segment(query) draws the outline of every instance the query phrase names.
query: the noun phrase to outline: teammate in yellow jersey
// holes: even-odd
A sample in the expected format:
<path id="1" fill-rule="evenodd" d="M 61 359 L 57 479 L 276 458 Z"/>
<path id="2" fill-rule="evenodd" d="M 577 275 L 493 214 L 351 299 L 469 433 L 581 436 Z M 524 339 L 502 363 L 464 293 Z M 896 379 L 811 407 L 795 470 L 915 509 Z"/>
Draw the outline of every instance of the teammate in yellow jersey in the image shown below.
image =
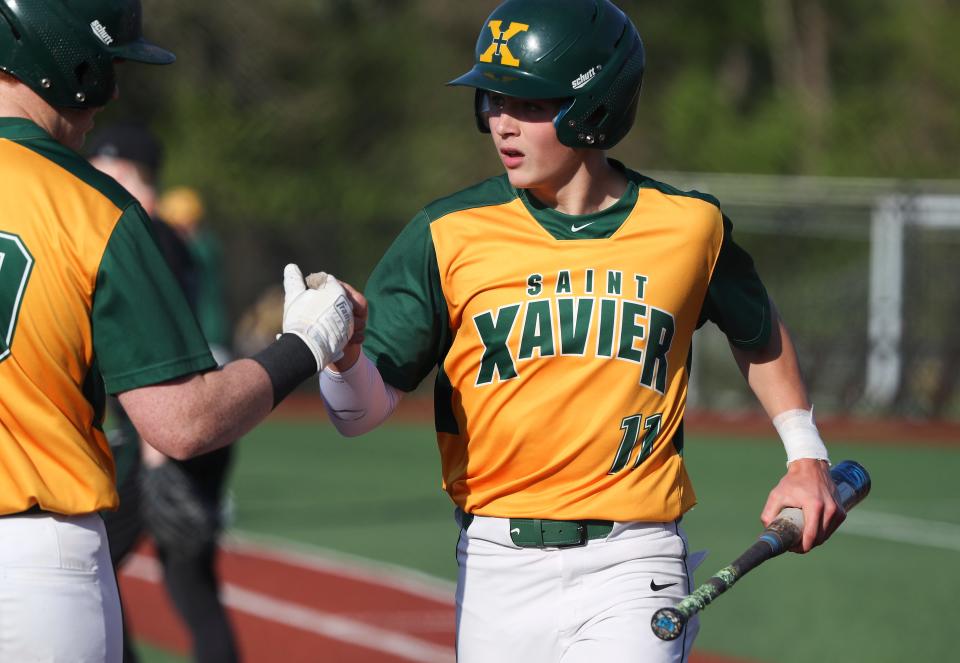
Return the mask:
<path id="1" fill-rule="evenodd" d="M 128 191 L 92 167 L 78 152 L 97 112 L 116 94 L 114 64 L 117 59 L 167 65 L 174 55 L 142 39 L 140 0 L 89 0 L 67 3 L 60 0 L 0 1 L 0 291 L 0 660 L 14 662 L 121 663 L 120 607 L 103 523 L 97 511 L 117 507 L 114 465 L 102 427 L 105 393 L 116 394 L 142 438 L 168 456 L 184 458 L 227 445 L 262 419 L 294 387 L 337 356 L 353 331 L 351 304 L 341 286 L 331 277 L 309 292 L 296 265 L 285 269 L 284 335 L 253 358 L 238 360 L 219 370 L 177 284 L 152 237 L 147 215 Z"/>
<path id="2" fill-rule="evenodd" d="M 526 663 L 671 662 L 687 660 L 696 626 L 675 642 L 660 641 L 647 628 L 655 609 L 673 605 L 691 589 L 692 558 L 679 520 L 696 501 L 683 462 L 683 421 L 692 335 L 708 319 L 725 331 L 739 365 L 785 441 L 789 468 L 762 508 L 766 523 L 784 506 L 802 507 L 807 522 L 800 552 L 824 541 L 843 519 L 789 337 L 746 253 L 732 241 L 732 227 L 715 198 L 656 182 L 606 157 L 605 151 L 626 136 L 633 123 L 644 69 L 644 47 L 632 22 L 608 0 L 508 0 L 495 9 L 481 29 L 473 69 L 450 83 L 474 88 L 477 125 L 490 135 L 507 173 L 426 205 L 401 232 L 371 276 L 365 292 L 370 310 L 364 346 L 349 343 L 341 360 L 320 374 L 320 389 L 335 425 L 346 435 L 362 434 L 387 418 L 400 398 L 436 368 L 435 410 L 444 486 L 455 503 L 460 526 L 457 649 L 460 662 L 521 661 Z"/>

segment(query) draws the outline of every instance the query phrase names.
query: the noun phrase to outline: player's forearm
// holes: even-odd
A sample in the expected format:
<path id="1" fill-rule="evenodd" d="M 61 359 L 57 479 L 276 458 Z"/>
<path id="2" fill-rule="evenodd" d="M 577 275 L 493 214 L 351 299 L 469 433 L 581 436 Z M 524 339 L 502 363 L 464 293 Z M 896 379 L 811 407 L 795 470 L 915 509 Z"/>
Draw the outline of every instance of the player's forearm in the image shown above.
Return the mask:
<path id="1" fill-rule="evenodd" d="M 772 419 L 782 412 L 796 409 L 809 410 L 810 406 L 806 389 L 799 367 L 797 355 L 788 331 L 771 303 L 773 317 L 773 327 L 769 343 L 763 348 L 752 350 L 745 350 L 731 346 L 734 357 L 748 384 L 767 414 Z"/>
<path id="2" fill-rule="evenodd" d="M 138 431 L 145 441 L 166 455 L 180 460 L 211 451 L 231 443 L 248 431 L 269 414 L 273 407 L 274 396 L 272 383 L 265 369 L 256 361 L 245 359 L 230 363 L 222 369 L 125 392 L 119 395 L 120 401 Z"/>
<path id="3" fill-rule="evenodd" d="M 773 314 L 773 328 L 770 341 L 765 348 L 754 351 L 733 350 L 736 359 L 751 388 L 773 423 L 784 445 L 789 466 L 802 459 L 828 460 L 828 453 L 815 423 L 806 388 L 801 375 L 797 357 L 790 335 L 771 302 Z"/>
<path id="4" fill-rule="evenodd" d="M 801 542 L 791 548 L 797 552 L 806 552 L 826 540 L 843 519 L 842 509 L 838 507 L 836 491 L 830 480 L 828 454 L 814 423 L 806 389 L 801 376 L 794 346 L 782 321 L 771 303 L 773 327 L 770 341 L 766 348 L 750 352 L 734 349 L 734 355 L 752 390 L 772 420 L 783 443 L 787 457 L 787 473 L 769 494 L 760 518 L 768 526 L 786 506 L 802 509 L 804 520 Z"/>
<path id="5" fill-rule="evenodd" d="M 346 370 L 341 373 L 327 369 L 322 372 L 320 378 L 320 389 L 326 410 L 332 422 L 342 435 L 350 437 L 361 435 L 374 429 L 390 416 L 401 399 L 402 392 L 385 383 L 377 368 L 366 356 L 361 353 L 356 361 Z"/>

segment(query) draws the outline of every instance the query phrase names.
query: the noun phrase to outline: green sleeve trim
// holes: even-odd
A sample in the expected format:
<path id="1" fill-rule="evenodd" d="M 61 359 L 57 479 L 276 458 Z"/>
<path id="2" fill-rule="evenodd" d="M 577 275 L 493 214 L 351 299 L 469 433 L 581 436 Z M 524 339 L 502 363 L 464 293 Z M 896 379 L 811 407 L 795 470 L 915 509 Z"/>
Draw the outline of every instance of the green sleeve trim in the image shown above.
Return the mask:
<path id="1" fill-rule="evenodd" d="M 134 203 L 124 210 L 108 242 L 98 271 L 91 318 L 94 348 L 107 392 L 112 394 L 173 379 L 191 373 L 204 371 L 217 367 L 205 340 L 181 290 L 152 237 L 147 217 L 140 206 Z"/>
<path id="2" fill-rule="evenodd" d="M 117 375 L 112 377 L 107 384 L 107 391 L 112 394 L 116 394 L 133 389 L 164 382 L 186 375 L 206 372 L 216 367 L 216 362 L 212 361 L 208 350 L 206 353 L 140 369 L 127 375 Z"/>
<path id="3" fill-rule="evenodd" d="M 364 290 L 370 306 L 370 315 L 365 333 L 364 351 L 377 367 L 385 381 L 396 388 L 406 392 L 412 391 L 444 358 L 451 344 L 448 311 L 442 289 L 437 258 L 430 231 L 430 218 L 425 210 L 419 213 L 403 230 L 378 263 Z"/>
<path id="4" fill-rule="evenodd" d="M 734 346 L 747 350 L 765 347 L 769 342 L 771 334 L 771 313 L 769 296 L 755 269 L 751 256 L 734 241 L 732 235 L 732 223 L 724 214 L 723 219 L 723 240 L 701 312 L 699 326 L 708 320 L 713 321 L 725 334 Z"/>

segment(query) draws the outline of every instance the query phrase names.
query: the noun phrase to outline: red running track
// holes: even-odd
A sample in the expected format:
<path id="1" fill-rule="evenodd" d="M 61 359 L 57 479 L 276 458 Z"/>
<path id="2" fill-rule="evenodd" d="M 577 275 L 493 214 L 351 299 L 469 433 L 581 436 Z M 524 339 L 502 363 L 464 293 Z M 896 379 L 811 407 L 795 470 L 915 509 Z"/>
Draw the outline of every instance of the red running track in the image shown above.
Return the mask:
<path id="1" fill-rule="evenodd" d="M 219 562 L 225 600 L 238 635 L 245 663 L 454 663 L 454 586 L 402 569 L 270 546 L 231 536 L 221 553 Z M 160 570 L 151 547 L 143 544 L 123 567 L 119 579 L 128 625 L 135 638 L 166 650 L 186 655 L 190 642 L 160 583 Z M 694 652 L 689 663 L 747 663 L 739 660 Z"/>

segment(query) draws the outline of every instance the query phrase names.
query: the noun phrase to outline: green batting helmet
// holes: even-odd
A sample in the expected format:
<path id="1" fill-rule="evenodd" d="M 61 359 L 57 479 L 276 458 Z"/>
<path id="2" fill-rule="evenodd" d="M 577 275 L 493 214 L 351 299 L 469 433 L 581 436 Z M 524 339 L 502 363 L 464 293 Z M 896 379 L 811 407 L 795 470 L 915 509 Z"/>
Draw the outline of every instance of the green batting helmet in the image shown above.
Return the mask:
<path id="1" fill-rule="evenodd" d="M 176 59 L 172 53 L 144 40 L 142 33 L 141 0 L 0 0 L 0 69 L 14 76 L 55 107 L 89 108 L 103 106 L 111 99 L 115 88 L 114 62 L 119 59 L 155 64 L 169 64 Z"/>
<path id="2" fill-rule="evenodd" d="M 475 109 L 480 131 L 490 132 L 483 114 L 485 92 L 489 91 L 520 98 L 569 100 L 555 119 L 558 140 L 566 146 L 605 149 L 614 146 L 628 133 L 633 124 L 645 66 L 644 48 L 636 28 L 625 14 L 608 0 L 508 0 L 497 7 L 488 18 L 477 41 L 474 68 L 447 84 L 477 87 Z"/>

